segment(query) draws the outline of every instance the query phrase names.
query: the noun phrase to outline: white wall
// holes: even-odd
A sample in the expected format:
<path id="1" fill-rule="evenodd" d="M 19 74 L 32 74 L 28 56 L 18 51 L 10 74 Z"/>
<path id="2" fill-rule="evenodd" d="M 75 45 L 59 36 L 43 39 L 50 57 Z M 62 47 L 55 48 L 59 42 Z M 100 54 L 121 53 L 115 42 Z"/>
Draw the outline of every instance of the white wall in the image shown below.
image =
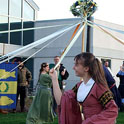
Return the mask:
<path id="1" fill-rule="evenodd" d="M 101 58 L 110 59 L 111 61 L 111 69 L 115 77 L 117 87 L 119 84 L 119 78 L 116 77 L 117 72 L 119 71 L 120 67 L 121 66 L 123 61 L 124 61 L 124 45 L 123 45 L 116 40 L 112 38 L 112 37 L 105 33 L 100 31 L 101 30 L 93 29 L 93 52 L 96 56 Z M 111 28 L 118 30 L 120 30 L 124 31 L 124 26 L 111 23 L 102 21 L 100 20 L 94 20 L 95 23 L 103 25 L 108 27 Z M 105 30 L 106 30 L 111 33 L 115 36 L 118 37 L 118 38 L 123 40 L 124 43 L 124 34 L 113 31 L 105 28 Z"/>
<path id="2" fill-rule="evenodd" d="M 100 56 L 102 55 L 103 56 L 115 58 L 122 59 L 124 59 L 124 45 L 123 45 L 116 40 L 112 38 L 112 37 L 105 33 L 101 31 L 94 28 L 93 31 L 93 43 L 94 51 L 95 55 Z M 94 19 L 95 23 L 110 27 L 111 28 L 118 30 L 120 30 L 124 31 L 124 26 L 114 24 L 98 20 L 95 20 Z M 124 42 L 124 35 L 120 33 L 113 31 L 112 31 L 108 29 L 104 29 L 106 30 L 113 34 L 115 36 L 123 40 Z"/>
<path id="3" fill-rule="evenodd" d="M 23 46 L 17 45 L 8 44 L 0 43 L 0 54 L 1 56 L 7 54 L 16 50 L 22 47 Z M 28 51 L 18 55 L 18 56 L 27 57 L 33 54 L 36 50 L 34 49 L 32 49 Z"/>

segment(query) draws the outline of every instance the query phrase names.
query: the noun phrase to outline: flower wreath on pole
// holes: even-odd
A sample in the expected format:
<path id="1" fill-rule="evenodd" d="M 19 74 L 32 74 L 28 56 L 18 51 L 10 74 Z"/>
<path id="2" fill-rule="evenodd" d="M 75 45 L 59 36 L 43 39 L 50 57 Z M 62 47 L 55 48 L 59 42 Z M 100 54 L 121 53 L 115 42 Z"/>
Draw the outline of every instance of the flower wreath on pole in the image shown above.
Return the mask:
<path id="1" fill-rule="evenodd" d="M 97 4 L 94 2 L 92 1 L 94 0 L 79 0 L 75 2 L 70 8 L 71 11 L 74 16 L 80 16 L 81 18 L 85 18 L 89 17 L 95 12 L 97 8 Z"/>

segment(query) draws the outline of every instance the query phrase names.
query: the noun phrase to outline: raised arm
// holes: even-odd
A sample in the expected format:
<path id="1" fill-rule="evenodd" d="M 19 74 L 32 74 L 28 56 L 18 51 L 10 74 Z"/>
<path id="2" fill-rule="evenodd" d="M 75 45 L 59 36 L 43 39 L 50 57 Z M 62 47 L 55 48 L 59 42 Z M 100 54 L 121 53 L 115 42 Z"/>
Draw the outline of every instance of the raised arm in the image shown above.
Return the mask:
<path id="1" fill-rule="evenodd" d="M 53 69 L 50 70 L 50 75 L 52 79 L 53 87 L 53 91 L 55 98 L 55 99 L 57 103 L 57 105 L 60 105 L 60 101 L 61 99 L 62 93 L 59 86 L 57 72 Z"/>

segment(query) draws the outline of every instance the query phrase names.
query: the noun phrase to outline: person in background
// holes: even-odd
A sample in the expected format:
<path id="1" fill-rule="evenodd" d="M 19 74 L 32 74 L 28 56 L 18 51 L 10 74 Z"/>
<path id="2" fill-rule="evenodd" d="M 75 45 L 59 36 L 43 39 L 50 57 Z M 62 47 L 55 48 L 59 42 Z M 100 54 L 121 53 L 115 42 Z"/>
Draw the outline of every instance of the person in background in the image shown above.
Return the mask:
<path id="1" fill-rule="evenodd" d="M 120 111 L 124 111 L 124 61 L 121 67 L 120 65 L 120 70 L 117 74 L 116 76 L 119 77 L 120 81 L 120 83 L 118 89 L 120 93 L 121 97 L 122 103 L 123 106 L 121 107 Z"/>
<path id="2" fill-rule="evenodd" d="M 41 124 L 45 123 L 50 122 L 48 123 L 53 122 L 54 118 L 52 107 L 53 101 L 52 94 L 51 90 L 52 82 L 51 78 L 48 73 L 49 73 L 49 64 L 47 63 L 43 63 L 42 62 L 40 71 L 39 76 L 39 83 L 36 95 L 31 105 L 27 115 L 26 124 Z"/>
<path id="3" fill-rule="evenodd" d="M 17 85 L 17 105 L 18 103 L 18 98 L 20 94 L 20 102 L 21 112 L 25 112 L 26 111 L 25 108 L 25 102 L 27 95 L 27 91 L 30 84 L 30 82 L 32 78 L 31 72 L 24 66 L 24 63 L 23 63 L 21 58 L 18 57 L 14 59 L 14 62 L 18 62 L 16 63 L 20 64 L 18 68 L 18 72 Z M 13 111 L 14 112 L 16 112 L 15 108 Z"/>
<path id="4" fill-rule="evenodd" d="M 69 74 L 66 68 L 64 67 L 63 64 L 61 64 L 57 67 L 56 71 L 57 71 L 57 76 L 58 76 L 58 83 L 59 83 L 59 86 L 62 92 L 63 92 L 63 80 L 66 80 L 69 77 Z M 60 60 L 60 57 L 59 56 L 56 56 L 54 57 L 54 64 L 51 64 L 49 65 L 50 66 L 50 69 L 55 67 L 55 66 L 59 61 Z M 53 108 L 55 115 L 57 114 L 57 105 L 54 97 L 53 97 Z M 53 96 L 54 96 L 54 95 Z"/>
<path id="5" fill-rule="evenodd" d="M 57 68 L 56 70 L 57 72 L 59 85 L 61 90 L 63 90 L 63 80 L 67 80 L 67 79 L 69 76 L 69 74 L 67 70 L 63 65 L 64 64 L 60 64 Z M 50 70 L 52 67 L 53 69 L 55 65 L 59 62 L 60 58 L 59 56 L 55 56 L 54 59 L 54 64 L 50 64 Z"/>
<path id="6" fill-rule="evenodd" d="M 109 66 L 109 62 L 107 61 L 105 61 L 104 65 L 109 71 L 114 78 L 114 75 L 111 70 Z"/>
<path id="7" fill-rule="evenodd" d="M 120 94 L 116 85 L 115 79 L 113 77 L 108 69 L 103 65 L 103 68 L 105 75 L 106 80 L 109 88 L 113 94 L 114 96 L 113 97 L 115 101 L 118 106 L 118 108 L 121 108 L 122 107 L 121 98 Z"/>
<path id="8" fill-rule="evenodd" d="M 76 76 L 84 78 L 83 79 L 83 81 L 79 82 L 72 90 L 66 91 L 62 93 L 59 87 L 58 82 L 57 72 L 53 69 L 50 70 L 50 74 L 52 79 L 54 95 L 58 106 L 59 122 L 59 124 L 108 124 L 114 124 L 116 119 L 118 115 L 118 108 L 113 99 L 112 94 L 109 89 L 105 78 L 103 69 L 102 65 L 96 57 L 91 53 L 86 53 L 85 52 L 78 54 L 74 59 L 75 63 L 73 68 L 75 71 Z M 84 120 L 82 120 L 81 115 L 82 110 L 79 108 L 83 108 Z"/>

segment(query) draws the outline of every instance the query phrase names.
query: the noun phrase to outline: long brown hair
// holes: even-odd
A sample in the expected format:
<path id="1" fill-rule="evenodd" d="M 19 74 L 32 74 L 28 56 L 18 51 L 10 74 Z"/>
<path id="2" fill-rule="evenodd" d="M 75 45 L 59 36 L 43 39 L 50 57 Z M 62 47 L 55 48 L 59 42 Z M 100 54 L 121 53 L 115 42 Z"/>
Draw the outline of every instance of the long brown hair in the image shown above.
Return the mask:
<path id="1" fill-rule="evenodd" d="M 44 68 L 48 66 L 48 63 L 45 62 L 41 64 L 40 73 L 43 73 L 41 72 L 45 69 Z"/>
<path id="2" fill-rule="evenodd" d="M 39 71 L 39 76 L 38 81 L 39 81 L 41 73 L 43 72 L 44 68 L 48 66 L 48 63 L 45 62 L 41 64 L 41 67 Z"/>
<path id="3" fill-rule="evenodd" d="M 86 52 L 82 52 L 84 53 L 81 53 L 76 56 L 75 57 L 74 59 L 78 64 L 79 60 L 84 67 L 89 67 L 89 74 L 93 79 L 96 83 L 100 83 L 104 85 L 105 86 L 107 86 L 107 84 L 104 73 L 103 67 L 99 60 L 91 53 Z"/>

